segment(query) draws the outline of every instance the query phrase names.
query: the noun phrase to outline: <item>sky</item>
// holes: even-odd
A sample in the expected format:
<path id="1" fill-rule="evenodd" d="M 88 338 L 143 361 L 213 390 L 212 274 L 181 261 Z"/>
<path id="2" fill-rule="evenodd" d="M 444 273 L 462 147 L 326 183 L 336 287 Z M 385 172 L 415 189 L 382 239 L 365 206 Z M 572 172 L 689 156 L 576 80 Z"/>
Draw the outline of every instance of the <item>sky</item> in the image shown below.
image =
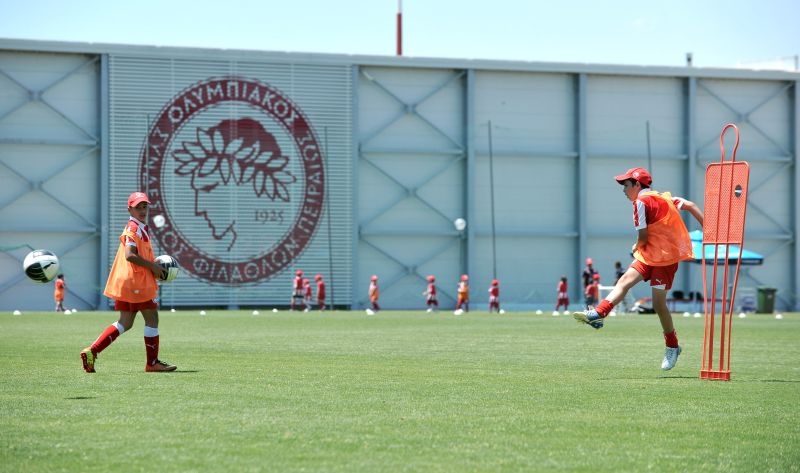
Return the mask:
<path id="1" fill-rule="evenodd" d="M 603 2 L 594 0 L 402 0 L 402 55 L 416 57 L 657 66 L 686 66 L 686 53 L 691 53 L 695 67 L 743 67 L 769 69 L 780 65 L 793 71 L 800 51 L 800 0 L 607 0 Z M 395 56 L 399 0 L 0 0 L 0 38 L 28 39 L 102 43 L 388 56 Z"/>

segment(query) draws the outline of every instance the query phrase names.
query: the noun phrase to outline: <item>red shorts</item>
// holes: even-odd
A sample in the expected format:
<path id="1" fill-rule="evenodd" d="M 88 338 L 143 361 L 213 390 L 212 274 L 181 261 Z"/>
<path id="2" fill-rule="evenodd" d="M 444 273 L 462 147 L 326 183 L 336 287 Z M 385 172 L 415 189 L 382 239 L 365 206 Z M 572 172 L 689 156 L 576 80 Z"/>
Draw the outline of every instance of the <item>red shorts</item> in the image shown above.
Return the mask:
<path id="1" fill-rule="evenodd" d="M 679 263 L 667 266 L 650 266 L 645 264 L 638 260 L 634 260 L 630 266 L 642 275 L 644 281 L 650 281 L 650 286 L 654 288 L 667 290 L 671 289 L 675 275 L 678 269 Z"/>
<path id="2" fill-rule="evenodd" d="M 158 309 L 158 303 L 154 300 L 147 301 L 143 302 L 134 303 L 123 301 L 115 301 L 114 309 L 118 311 L 131 312 L 136 312 L 146 310 Z"/>

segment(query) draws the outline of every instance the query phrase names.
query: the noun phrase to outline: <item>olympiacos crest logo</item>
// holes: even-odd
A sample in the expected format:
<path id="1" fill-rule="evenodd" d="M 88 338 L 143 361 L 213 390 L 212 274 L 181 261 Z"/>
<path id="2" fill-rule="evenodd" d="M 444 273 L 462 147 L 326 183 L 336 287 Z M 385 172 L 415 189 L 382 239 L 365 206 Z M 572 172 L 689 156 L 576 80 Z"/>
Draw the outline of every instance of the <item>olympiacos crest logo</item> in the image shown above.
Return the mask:
<path id="1" fill-rule="evenodd" d="M 207 80 L 188 87 L 167 103 L 151 125 L 140 158 L 140 187 L 148 190 L 151 203 L 150 217 L 159 216 L 154 233 L 161 252 L 174 256 L 188 273 L 209 282 L 230 285 L 258 282 L 269 278 L 290 265 L 309 245 L 318 226 L 323 209 L 325 180 L 322 151 L 310 123 L 299 108 L 279 91 L 259 81 L 237 77 Z"/>

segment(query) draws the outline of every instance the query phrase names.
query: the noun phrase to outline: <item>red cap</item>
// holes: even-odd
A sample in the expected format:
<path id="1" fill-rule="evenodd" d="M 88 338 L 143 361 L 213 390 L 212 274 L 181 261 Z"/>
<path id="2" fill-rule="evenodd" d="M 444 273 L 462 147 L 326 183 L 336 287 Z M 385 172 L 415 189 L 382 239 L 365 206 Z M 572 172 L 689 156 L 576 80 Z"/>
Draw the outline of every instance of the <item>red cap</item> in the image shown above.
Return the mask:
<path id="1" fill-rule="evenodd" d="M 321 274 L 316 274 L 315 276 L 315 280 L 318 281 L 322 279 L 322 278 Z"/>
<path id="2" fill-rule="evenodd" d="M 615 180 L 619 183 L 629 179 L 633 179 L 639 182 L 644 186 L 649 187 L 652 183 L 652 177 L 646 169 L 639 167 L 635 168 L 632 168 L 628 170 L 623 174 L 615 177 Z"/>
<path id="3" fill-rule="evenodd" d="M 371 281 L 377 281 L 378 279 L 377 275 L 372 275 L 371 277 Z"/>
<path id="4" fill-rule="evenodd" d="M 493 279 L 492 281 L 492 285 L 496 285 L 495 286 L 499 284 L 499 281 L 497 279 Z"/>
<path id="5" fill-rule="evenodd" d="M 303 274 L 302 270 L 297 270 L 296 273 L 297 276 L 302 276 Z"/>
<path id="6" fill-rule="evenodd" d="M 468 275 L 464 274 L 461 276 L 461 280 L 463 281 L 467 281 L 469 279 Z"/>
<path id="7" fill-rule="evenodd" d="M 592 258 L 586 258 L 585 263 L 587 265 L 592 265 L 593 263 L 593 262 Z"/>
<path id="8" fill-rule="evenodd" d="M 146 202 L 150 205 L 150 202 L 146 194 L 142 192 L 134 192 L 129 196 L 128 201 L 128 208 L 134 207 L 142 202 Z"/>
<path id="9" fill-rule="evenodd" d="M 428 275 L 426 279 L 431 282 L 435 281 L 435 277 L 432 275 Z"/>

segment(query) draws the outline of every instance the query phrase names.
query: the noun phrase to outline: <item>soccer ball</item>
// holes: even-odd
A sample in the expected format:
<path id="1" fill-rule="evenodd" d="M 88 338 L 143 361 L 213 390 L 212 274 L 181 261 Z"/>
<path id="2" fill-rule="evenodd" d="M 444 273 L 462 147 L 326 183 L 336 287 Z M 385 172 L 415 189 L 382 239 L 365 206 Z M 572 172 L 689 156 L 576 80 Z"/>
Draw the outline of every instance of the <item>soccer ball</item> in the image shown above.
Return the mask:
<path id="1" fill-rule="evenodd" d="M 167 269 L 167 273 L 166 278 L 162 277 L 160 281 L 166 282 L 170 282 L 174 280 L 177 276 L 179 272 L 179 267 L 177 261 L 172 257 L 168 255 L 160 255 L 154 261 L 162 267 L 162 268 Z"/>
<path id="2" fill-rule="evenodd" d="M 34 250 L 27 254 L 23 263 L 23 268 L 27 277 L 33 281 L 40 283 L 47 283 L 53 280 L 59 272 L 60 264 L 57 256 L 53 253 L 47 250 Z"/>

